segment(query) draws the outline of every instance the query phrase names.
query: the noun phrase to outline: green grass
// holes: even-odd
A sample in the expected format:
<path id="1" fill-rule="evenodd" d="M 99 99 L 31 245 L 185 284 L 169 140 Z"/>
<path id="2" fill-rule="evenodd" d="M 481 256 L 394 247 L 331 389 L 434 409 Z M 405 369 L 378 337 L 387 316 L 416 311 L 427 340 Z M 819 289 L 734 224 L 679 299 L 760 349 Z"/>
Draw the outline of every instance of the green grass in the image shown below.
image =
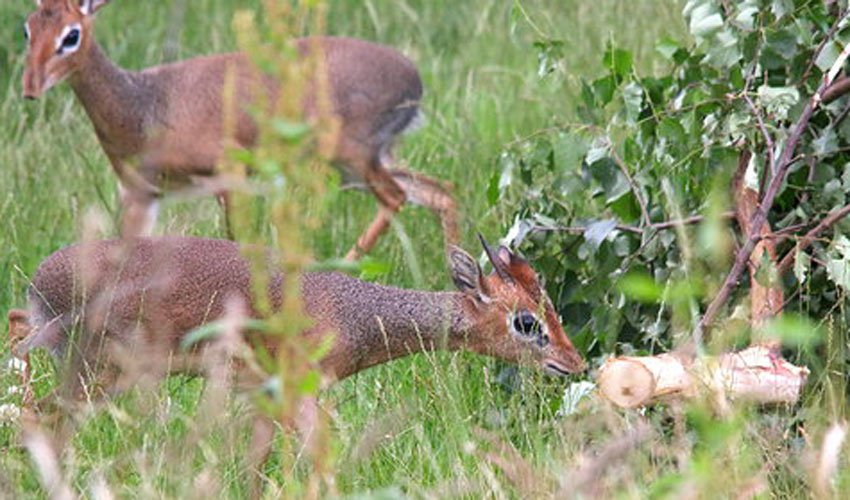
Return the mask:
<path id="1" fill-rule="evenodd" d="M 522 3 L 527 19 L 502 0 L 332 1 L 328 32 L 378 41 L 401 49 L 417 62 L 425 79 L 427 124 L 402 142 L 396 156 L 415 169 L 454 183 L 463 210 L 462 235 L 465 246 L 476 253 L 475 232 L 497 239 L 511 224 L 512 206 L 488 206 L 486 186 L 497 167 L 503 145 L 552 124 L 571 121 L 580 79 L 599 75 L 604 47 L 610 40 L 635 52 L 638 72 L 649 74 L 658 60 L 652 48 L 661 35 L 685 40 L 678 1 L 536 0 Z M 343 496 L 362 493 L 365 498 L 518 498 L 543 494 L 519 485 L 485 455 L 501 442 L 514 447 L 522 458 L 511 463 L 535 472 L 529 483 L 548 492 L 557 491 L 580 455 L 615 441 L 641 417 L 635 413 L 617 413 L 594 399 L 572 418 L 555 415 L 565 383 L 528 372 L 510 378 L 501 364 L 465 353 L 436 353 L 403 359 L 351 377 L 322 396 L 333 426 L 336 487 Z M 0 197 L 0 327 L 4 328 L 7 309 L 23 306 L 27 280 L 43 257 L 79 238 L 85 213 L 103 213 L 108 234 L 115 234 L 116 182 L 85 114 L 65 84 L 33 103 L 19 97 L 24 45 L 19 26 L 32 6 L 31 0 L 13 0 L 0 14 Z M 243 497 L 238 465 L 248 446 L 247 404 L 234 402 L 219 414 L 207 414 L 200 380 L 174 376 L 152 396 L 138 391 L 120 397 L 101 411 L 85 415 L 73 449 L 63 460 L 76 488 L 86 492 L 99 474 L 117 496 L 126 498 L 205 497 L 205 487 Z M 721 430 L 728 439 L 713 448 L 694 448 L 692 442 L 713 430 L 697 426 L 685 436 L 669 430 L 675 425 L 659 411 L 648 418 L 660 435 L 638 455 L 621 457 L 603 480 L 616 482 L 623 497 L 644 498 L 686 477 L 702 492 L 720 463 L 739 467 L 717 491 L 720 496 L 732 496 L 731 488 L 760 473 L 759 447 L 737 450 L 740 443 L 756 443 L 767 424 L 732 423 Z M 258 1 L 197 0 L 189 2 L 115 2 L 99 14 L 97 36 L 109 55 L 123 67 L 137 69 L 161 62 L 174 4 L 188 5 L 179 35 L 178 58 L 230 50 L 236 45 L 230 25 L 235 8 L 257 8 Z M 437 221 L 423 209 L 405 207 L 398 220 L 413 240 L 424 279 L 416 284 L 397 237 L 385 236 L 372 255 L 391 264 L 381 282 L 444 290 L 452 287 L 442 254 L 442 237 Z M 318 258 L 342 256 L 374 214 L 375 201 L 365 194 L 345 192 L 333 199 L 322 227 L 312 236 Z M 27 454 L 19 447 L 17 425 L 0 426 L 0 496 L 45 497 Z M 211 198 L 166 202 L 156 232 L 217 236 L 224 235 L 221 211 Z M 544 36 L 565 41 L 565 72 L 541 80 L 532 43 Z M 797 443 L 775 452 L 788 460 L 769 481 L 776 497 L 803 495 L 806 486 L 790 466 Z M 52 369 L 44 357 L 36 358 L 39 393 L 47 392 L 53 381 Z M 0 404 L 16 400 L 4 390 L 15 382 L 11 372 L 0 367 Z M 273 483 L 279 480 L 274 456 L 268 468 Z M 481 436 L 481 428 L 495 436 L 496 442 Z"/>

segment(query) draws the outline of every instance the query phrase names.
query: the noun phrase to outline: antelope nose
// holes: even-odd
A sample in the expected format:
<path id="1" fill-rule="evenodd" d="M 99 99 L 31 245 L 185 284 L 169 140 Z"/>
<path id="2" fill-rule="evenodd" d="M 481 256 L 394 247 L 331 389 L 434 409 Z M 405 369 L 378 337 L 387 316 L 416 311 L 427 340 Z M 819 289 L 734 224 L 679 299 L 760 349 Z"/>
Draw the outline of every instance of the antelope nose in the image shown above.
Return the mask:
<path id="1" fill-rule="evenodd" d="M 32 101 L 36 100 L 36 97 L 32 95 L 28 95 L 26 94 L 22 97 L 27 100 Z"/>

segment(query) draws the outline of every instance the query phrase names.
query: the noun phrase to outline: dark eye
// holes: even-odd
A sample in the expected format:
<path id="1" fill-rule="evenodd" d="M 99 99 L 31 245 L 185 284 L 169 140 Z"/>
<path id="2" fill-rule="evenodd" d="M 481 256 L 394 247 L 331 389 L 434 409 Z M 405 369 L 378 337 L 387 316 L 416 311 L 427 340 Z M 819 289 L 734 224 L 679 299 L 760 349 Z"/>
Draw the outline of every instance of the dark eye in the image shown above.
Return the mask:
<path id="1" fill-rule="evenodd" d="M 541 332 L 541 325 L 534 315 L 526 311 L 521 311 L 516 315 L 514 316 L 513 325 L 514 330 L 524 336 L 539 336 Z"/>
<path id="2" fill-rule="evenodd" d="M 75 47 L 79 44 L 80 36 L 80 30 L 75 28 L 69 31 L 69 32 L 65 37 L 62 42 L 62 48 L 71 48 Z"/>
<path id="3" fill-rule="evenodd" d="M 22 27 L 24 37 L 26 41 L 29 41 L 30 36 L 29 31 L 27 24 L 24 24 Z"/>

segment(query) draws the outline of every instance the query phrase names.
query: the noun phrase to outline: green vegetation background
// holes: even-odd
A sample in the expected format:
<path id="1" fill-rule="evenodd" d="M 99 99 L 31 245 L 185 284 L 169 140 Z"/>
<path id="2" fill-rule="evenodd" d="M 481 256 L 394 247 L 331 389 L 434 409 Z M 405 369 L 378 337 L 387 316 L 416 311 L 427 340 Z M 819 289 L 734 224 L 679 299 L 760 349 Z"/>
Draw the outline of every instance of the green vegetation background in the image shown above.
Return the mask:
<path id="1" fill-rule="evenodd" d="M 477 254 L 476 231 L 496 240 L 511 224 L 513 206 L 488 207 L 486 189 L 504 145 L 555 122 L 571 121 L 580 79 L 599 75 L 605 45 L 610 39 L 634 52 L 638 73 L 649 74 L 659 62 L 653 47 L 661 36 L 687 41 L 679 4 L 675 1 L 537 0 L 522 2 L 527 18 L 505 0 L 329 1 L 328 34 L 368 38 L 400 49 L 418 63 L 426 86 L 424 127 L 404 139 L 396 153 L 401 164 L 454 183 L 462 211 L 462 237 L 467 248 Z M 482 497 L 481 489 L 463 495 L 463 484 L 485 485 L 482 496 L 517 495 L 473 446 L 475 427 L 487 428 L 514 445 L 532 464 L 545 468 L 563 467 L 563 458 L 579 449 L 570 420 L 554 416 L 565 383 L 526 372 L 516 382 L 504 383 L 500 364 L 471 355 L 442 353 L 404 359 L 354 376 L 324 396 L 333 408 L 337 485 L 342 494 L 385 489 L 389 499 L 399 487 L 416 497 Z M 26 282 L 42 257 L 78 239 L 84 214 L 94 209 L 115 218 L 116 180 L 85 115 L 67 85 L 59 85 L 37 102 L 23 101 L 19 92 L 25 50 L 21 25 L 33 6 L 32 0 L 12 0 L 0 9 L 0 327 L 5 332 L 7 310 L 24 305 Z M 201 382 L 177 377 L 167 382 L 153 405 L 139 405 L 132 397 L 91 419 L 78 435 L 70 464 L 76 486 L 85 489 L 93 471 L 101 471 L 120 497 L 179 496 L 206 462 L 215 459 L 221 485 L 237 496 L 243 494 L 236 479 L 238 458 L 244 454 L 249 435 L 244 423 L 245 405 L 232 405 L 233 427 L 203 438 L 199 447 L 186 449 L 179 445 L 202 416 L 196 414 Z M 139 69 L 162 62 L 167 39 L 178 36 L 177 59 L 232 50 L 236 42 L 230 25 L 236 8 L 259 9 L 259 1 L 208 0 L 143 2 L 115 1 L 98 14 L 97 39 L 112 59 L 124 68 Z M 442 238 L 437 220 L 425 210 L 405 207 L 399 220 L 413 241 L 424 279 L 416 284 L 397 238 L 389 234 L 372 254 L 390 264 L 391 272 L 379 278 L 382 282 L 437 290 L 452 287 L 442 254 Z M 327 219 L 313 240 L 319 258 L 342 256 L 375 213 L 375 201 L 363 193 L 343 192 L 331 201 Z M 219 237 L 224 235 L 221 210 L 212 199 L 167 200 L 155 231 Z M 0 481 L 25 498 L 42 496 L 27 455 L 17 447 L 15 426 L 0 426 Z M 565 41 L 566 73 L 540 78 L 534 42 L 544 36 Z M 41 394 L 51 386 L 53 374 L 46 358 L 36 362 Z M 15 382 L 3 367 L 0 371 L 0 404 L 14 399 L 5 390 Z M 182 22 L 174 22 L 176 4 L 187 6 Z M 364 444 L 372 434 L 377 445 Z"/>

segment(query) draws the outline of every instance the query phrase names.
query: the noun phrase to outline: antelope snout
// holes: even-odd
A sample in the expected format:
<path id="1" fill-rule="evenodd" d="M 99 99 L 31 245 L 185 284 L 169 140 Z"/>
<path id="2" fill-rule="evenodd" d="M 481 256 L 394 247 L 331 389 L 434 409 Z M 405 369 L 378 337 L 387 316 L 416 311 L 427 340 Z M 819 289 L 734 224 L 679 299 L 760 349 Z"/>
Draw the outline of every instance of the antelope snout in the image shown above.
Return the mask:
<path id="1" fill-rule="evenodd" d="M 571 374 L 576 374 L 584 372 L 587 368 L 587 364 L 578 352 L 573 349 L 566 352 L 556 358 L 552 357 L 543 360 L 544 367 L 549 372 L 564 376 Z"/>
<path id="2" fill-rule="evenodd" d="M 26 68 L 23 75 L 23 97 L 28 100 L 34 100 L 40 96 L 42 92 L 41 85 L 43 79 L 38 77 L 37 72 Z"/>

